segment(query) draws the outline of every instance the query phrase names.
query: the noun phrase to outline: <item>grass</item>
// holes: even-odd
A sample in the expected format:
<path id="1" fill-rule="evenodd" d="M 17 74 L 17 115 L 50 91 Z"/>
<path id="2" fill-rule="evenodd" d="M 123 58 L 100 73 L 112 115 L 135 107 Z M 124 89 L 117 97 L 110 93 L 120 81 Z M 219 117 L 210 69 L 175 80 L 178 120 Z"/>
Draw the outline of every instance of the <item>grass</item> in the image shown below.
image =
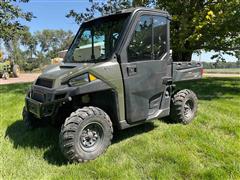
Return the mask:
<path id="1" fill-rule="evenodd" d="M 216 74 L 214 73 L 221 74 L 240 74 L 240 68 L 228 68 L 224 69 L 204 69 L 204 72 L 207 73 L 211 73 Z"/>
<path id="2" fill-rule="evenodd" d="M 187 87 L 194 90 L 197 94 L 199 98 L 199 106 L 198 115 L 192 123 L 186 126 L 179 124 L 169 124 L 163 121 L 156 120 L 156 121 L 115 133 L 113 143 L 104 155 L 93 161 L 83 164 L 68 164 L 60 152 L 58 145 L 58 136 L 59 130 L 51 127 L 27 131 L 24 126 L 22 121 L 21 112 L 24 102 L 25 91 L 29 84 L 8 85 L 0 86 L 0 154 L 0 179 L 94 179 L 98 178 L 103 179 L 211 179 L 240 179 L 240 78 L 208 78 L 200 81 L 184 84 L 180 84 L 179 87 Z"/>

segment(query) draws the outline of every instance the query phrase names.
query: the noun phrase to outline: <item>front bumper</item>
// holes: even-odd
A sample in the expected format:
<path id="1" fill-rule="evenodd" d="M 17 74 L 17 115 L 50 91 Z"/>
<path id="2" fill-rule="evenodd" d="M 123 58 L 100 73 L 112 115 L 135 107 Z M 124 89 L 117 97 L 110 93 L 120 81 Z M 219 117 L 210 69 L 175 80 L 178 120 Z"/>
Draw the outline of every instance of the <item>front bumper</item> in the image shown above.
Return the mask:
<path id="1" fill-rule="evenodd" d="M 30 92 L 26 97 L 25 100 L 25 104 L 27 111 L 28 111 L 38 118 L 51 117 L 53 117 L 57 113 L 60 106 L 65 103 L 69 101 L 69 97 L 71 97 L 73 92 L 74 92 L 75 88 L 65 87 L 66 88 L 53 89 L 37 86 L 33 86 Z"/>
<path id="2" fill-rule="evenodd" d="M 54 115 L 54 113 L 56 113 L 60 103 L 61 103 L 61 101 L 59 102 L 43 103 L 37 101 L 28 97 L 26 97 L 26 105 L 27 111 L 31 112 L 33 114 L 38 118 L 50 117 Z"/>

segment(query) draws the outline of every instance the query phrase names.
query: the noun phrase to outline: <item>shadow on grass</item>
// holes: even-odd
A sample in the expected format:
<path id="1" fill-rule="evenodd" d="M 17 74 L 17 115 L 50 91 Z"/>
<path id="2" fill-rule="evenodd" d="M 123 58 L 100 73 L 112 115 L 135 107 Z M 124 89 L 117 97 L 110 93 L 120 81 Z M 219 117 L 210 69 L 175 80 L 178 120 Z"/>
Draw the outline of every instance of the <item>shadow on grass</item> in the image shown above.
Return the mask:
<path id="1" fill-rule="evenodd" d="M 26 129 L 22 120 L 18 120 L 8 127 L 6 131 L 5 137 L 8 137 L 13 143 L 14 148 L 16 148 L 16 149 L 20 147 L 25 148 L 25 147 L 36 148 L 42 148 L 47 149 L 44 153 L 43 157 L 48 163 L 59 166 L 64 165 L 66 165 L 68 162 L 61 153 L 58 142 L 58 136 L 60 131 L 61 130 L 53 127 L 47 127 L 39 128 L 32 130 L 28 130 Z M 118 143 L 123 140 L 139 134 L 142 134 L 150 131 L 154 129 L 154 127 L 155 127 L 153 123 L 147 123 L 121 131 L 115 131 L 114 137 L 112 143 Z"/>
<path id="2" fill-rule="evenodd" d="M 152 130 L 156 127 L 153 122 L 149 122 L 147 123 L 146 123 L 133 127 L 123 130 L 117 130 L 115 131 L 114 136 L 112 142 L 113 144 L 121 142 L 121 141 L 126 139 L 137 135 L 146 133 Z"/>
<path id="3" fill-rule="evenodd" d="M 60 150 L 58 143 L 58 139 L 59 129 L 50 126 L 46 127 L 39 128 L 32 130 L 27 130 L 22 120 L 18 120 L 9 126 L 6 131 L 5 136 L 9 138 L 13 143 L 13 147 L 17 149 L 17 148 L 21 147 L 24 148 L 28 147 L 33 148 L 42 148 L 47 149 L 44 154 L 43 158 L 50 163 L 56 165 L 62 165 L 67 164 L 66 160 L 63 156 Z"/>
<path id="4" fill-rule="evenodd" d="M 233 96 L 238 95 L 240 95 L 240 78 L 206 78 L 196 81 L 189 81 L 178 83 L 177 84 L 176 88 L 179 89 L 186 89 L 184 88 L 190 89 L 195 92 L 200 100 L 209 100 L 222 98 L 229 99 L 233 98 Z M 227 97 L 222 95 L 226 95 L 227 93 Z"/>

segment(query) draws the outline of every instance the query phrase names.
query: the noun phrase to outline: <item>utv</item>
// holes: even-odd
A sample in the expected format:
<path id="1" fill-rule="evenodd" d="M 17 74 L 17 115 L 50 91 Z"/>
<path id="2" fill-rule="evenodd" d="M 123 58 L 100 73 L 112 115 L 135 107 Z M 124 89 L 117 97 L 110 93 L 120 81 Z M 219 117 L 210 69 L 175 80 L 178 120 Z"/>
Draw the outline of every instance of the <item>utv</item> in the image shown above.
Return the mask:
<path id="1" fill-rule="evenodd" d="M 177 91 L 175 87 L 175 82 L 187 80 L 201 79 L 202 75 L 202 64 L 194 62 L 173 62 L 170 47 L 170 39 L 169 28 L 170 16 L 167 12 L 158 10 L 142 8 L 134 8 L 121 11 L 111 15 L 105 16 L 88 21 L 82 24 L 66 55 L 64 60 L 61 64 L 49 66 L 38 78 L 33 84 L 26 97 L 26 102 L 23 112 L 23 118 L 27 126 L 33 128 L 39 126 L 40 123 L 46 120 L 54 124 L 61 124 L 62 126 L 59 138 L 60 148 L 67 159 L 72 162 L 83 162 L 94 159 L 103 153 L 111 143 L 113 135 L 113 129 L 123 129 L 138 125 L 152 120 L 168 116 L 174 121 L 186 124 L 190 123 L 193 119 L 196 113 L 197 107 L 197 97 L 192 91 L 186 89 Z"/>

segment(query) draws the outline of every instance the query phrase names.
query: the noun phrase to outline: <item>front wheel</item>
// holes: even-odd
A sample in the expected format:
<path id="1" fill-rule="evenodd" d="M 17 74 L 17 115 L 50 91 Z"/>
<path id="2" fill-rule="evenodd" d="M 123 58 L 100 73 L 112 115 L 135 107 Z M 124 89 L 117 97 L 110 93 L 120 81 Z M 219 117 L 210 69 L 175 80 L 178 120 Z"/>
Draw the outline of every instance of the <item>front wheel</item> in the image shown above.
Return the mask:
<path id="1" fill-rule="evenodd" d="M 186 89 L 179 91 L 175 94 L 173 96 L 171 102 L 170 117 L 172 121 L 179 122 L 179 123 L 188 124 L 193 120 L 196 115 L 197 109 L 197 97 L 193 91 Z"/>
<path id="2" fill-rule="evenodd" d="M 113 136 L 113 129 L 111 121 L 108 115 L 102 110 L 98 108 L 94 107 L 85 107 L 74 112 L 67 118 L 62 126 L 61 131 L 59 137 L 59 141 L 60 147 L 64 155 L 69 161 L 74 162 L 84 162 L 95 159 L 100 155 L 104 153 L 110 144 Z"/>
<path id="3" fill-rule="evenodd" d="M 2 78 L 6 80 L 9 79 L 10 76 L 8 72 L 4 72 L 2 76 Z"/>

